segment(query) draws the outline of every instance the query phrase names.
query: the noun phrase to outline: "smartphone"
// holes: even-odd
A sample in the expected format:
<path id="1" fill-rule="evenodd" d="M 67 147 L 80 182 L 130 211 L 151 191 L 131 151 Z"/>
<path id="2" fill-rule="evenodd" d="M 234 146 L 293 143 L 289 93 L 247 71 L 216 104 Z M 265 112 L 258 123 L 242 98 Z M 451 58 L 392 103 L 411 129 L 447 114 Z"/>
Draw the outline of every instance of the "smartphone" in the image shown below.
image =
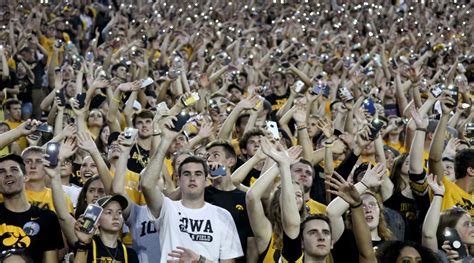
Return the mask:
<path id="1" fill-rule="evenodd" d="M 211 178 L 215 178 L 219 177 L 227 175 L 226 174 L 226 170 L 224 166 L 222 165 L 217 165 L 219 166 L 214 169 L 211 169 L 210 172 Z"/>
<path id="2" fill-rule="evenodd" d="M 438 85 L 437 83 L 433 89 L 431 89 L 431 91 L 432 95 L 436 98 L 438 98 L 441 94 L 445 88 L 445 85 L 440 83 Z"/>
<path id="3" fill-rule="evenodd" d="M 78 101 L 79 105 L 79 109 L 82 109 L 85 105 L 86 93 L 80 93 L 76 95 L 76 100 Z"/>
<path id="4" fill-rule="evenodd" d="M 154 80 L 150 77 L 147 78 L 141 81 L 141 88 L 145 88 L 150 85 L 154 83 Z"/>
<path id="5" fill-rule="evenodd" d="M 374 119 L 371 123 L 372 127 L 371 127 L 369 136 L 371 140 L 375 139 L 377 136 L 379 132 L 383 126 L 384 122 L 379 119 Z"/>
<path id="6" fill-rule="evenodd" d="M 465 131 L 466 137 L 471 139 L 474 138 L 474 123 L 467 123 L 465 126 Z"/>
<path id="7" fill-rule="evenodd" d="M 447 227 L 443 232 L 443 236 L 445 241 L 449 241 L 449 244 L 453 250 L 457 251 L 459 255 L 459 259 L 465 258 L 467 256 L 467 252 L 465 247 L 456 229 L 454 228 Z"/>
<path id="8" fill-rule="evenodd" d="M 266 128 L 272 135 L 274 139 L 279 140 L 281 138 L 280 135 L 277 124 L 275 121 L 267 121 L 266 124 Z"/>
<path id="9" fill-rule="evenodd" d="M 367 111 L 370 115 L 374 116 L 376 112 L 376 110 L 373 99 L 370 96 L 363 101 L 363 106 L 366 111 L 367 109 Z"/>
<path id="10" fill-rule="evenodd" d="M 130 146 L 132 145 L 138 133 L 138 129 L 137 129 L 130 127 L 126 127 L 124 131 L 124 135 L 125 139 L 123 142 L 123 145 Z"/>
<path id="11" fill-rule="evenodd" d="M 281 63 L 281 67 L 286 68 L 286 69 L 290 67 L 290 63 L 287 61 L 285 61 Z"/>
<path id="12" fill-rule="evenodd" d="M 56 97 L 59 98 L 59 102 L 60 101 L 58 105 L 61 106 L 65 106 L 66 104 L 66 99 L 64 93 L 62 91 L 58 90 L 57 92 L 56 90 Z"/>
<path id="13" fill-rule="evenodd" d="M 191 96 L 190 95 L 187 99 L 186 98 L 183 102 L 185 106 L 189 106 L 194 104 L 195 103 L 200 100 L 200 97 L 198 93 L 197 92 L 193 92 L 192 91 Z"/>
<path id="14" fill-rule="evenodd" d="M 303 81 L 299 80 L 297 81 L 296 81 L 294 85 L 295 85 L 295 91 L 299 93 L 302 93 L 304 91 L 305 83 L 304 85 Z"/>
<path id="15" fill-rule="evenodd" d="M 94 227 L 97 223 L 102 213 L 103 209 L 101 206 L 94 204 L 89 204 L 86 209 L 83 215 L 84 223 L 81 228 L 81 231 L 87 233 L 92 233 Z"/>
<path id="16" fill-rule="evenodd" d="M 87 52 L 86 55 L 85 59 L 90 62 L 92 62 L 94 58 L 94 54 L 91 52 Z"/>
<path id="17" fill-rule="evenodd" d="M 36 131 L 41 132 L 48 133 L 52 133 L 54 128 L 46 123 L 42 123 L 36 127 Z M 32 129 L 32 125 L 30 124 L 26 126 L 26 129 L 30 130 Z"/>
<path id="18" fill-rule="evenodd" d="M 58 164 L 58 157 L 60 148 L 60 144 L 57 142 L 48 142 L 46 146 L 46 154 L 48 155 L 47 159 L 49 162 L 49 166 L 52 167 L 56 167 Z"/>
<path id="19" fill-rule="evenodd" d="M 350 90 L 345 86 L 344 86 L 342 87 L 341 87 L 339 91 L 340 91 L 340 95 L 342 95 L 349 101 L 354 99 L 354 98 Z"/>
<path id="20" fill-rule="evenodd" d="M 459 95 L 458 94 L 458 87 L 453 85 L 449 85 L 447 89 L 449 95 L 453 98 L 454 102 L 454 105 L 450 105 L 448 106 L 453 107 L 457 106 L 458 102 Z"/>
<path id="21" fill-rule="evenodd" d="M 156 110 L 158 111 L 165 110 L 169 110 L 169 109 L 165 101 L 164 101 L 160 102 L 160 103 L 156 105 Z"/>
<path id="22" fill-rule="evenodd" d="M 173 130 L 178 132 L 182 130 L 183 126 L 184 127 L 191 117 L 189 113 L 190 112 L 182 111 L 176 116 L 176 120 L 173 121 L 174 127 L 174 129 Z"/>
<path id="23" fill-rule="evenodd" d="M 322 90 L 320 86 L 321 85 L 315 85 L 310 91 L 310 92 L 312 95 L 316 95 L 320 94 Z"/>

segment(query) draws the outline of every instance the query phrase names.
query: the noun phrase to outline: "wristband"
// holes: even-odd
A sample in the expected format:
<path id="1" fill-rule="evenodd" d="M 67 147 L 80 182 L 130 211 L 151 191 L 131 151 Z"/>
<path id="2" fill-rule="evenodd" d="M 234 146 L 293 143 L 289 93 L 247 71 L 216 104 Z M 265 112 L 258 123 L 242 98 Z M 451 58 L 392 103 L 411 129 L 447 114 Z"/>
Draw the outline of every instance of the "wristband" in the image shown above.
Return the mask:
<path id="1" fill-rule="evenodd" d="M 326 142 L 328 141 L 324 142 L 324 147 L 329 148 L 333 146 L 334 144 L 334 142 Z"/>
<path id="2" fill-rule="evenodd" d="M 361 183 L 368 189 L 371 187 L 367 186 L 368 185 L 361 180 L 360 183 Z"/>
<path id="3" fill-rule="evenodd" d="M 422 131 L 426 133 L 427 131 L 427 129 L 425 128 L 416 128 L 416 131 Z"/>
<path id="4" fill-rule="evenodd" d="M 79 251 L 79 250 L 84 251 L 86 251 L 90 249 L 91 245 L 90 243 L 88 244 L 83 243 L 79 241 L 78 240 L 75 244 L 75 248 Z"/>
<path id="5" fill-rule="evenodd" d="M 297 126 L 297 130 L 299 130 L 297 131 L 305 129 L 308 127 L 305 125 L 301 126 Z"/>
<path id="6" fill-rule="evenodd" d="M 442 194 L 434 194 L 434 196 L 441 196 L 439 197 L 444 198 L 444 195 Z"/>
<path id="7" fill-rule="evenodd" d="M 363 202 L 361 200 L 360 203 L 354 206 L 350 205 L 351 210 L 352 209 L 359 208 L 361 205 L 362 207 Z"/>

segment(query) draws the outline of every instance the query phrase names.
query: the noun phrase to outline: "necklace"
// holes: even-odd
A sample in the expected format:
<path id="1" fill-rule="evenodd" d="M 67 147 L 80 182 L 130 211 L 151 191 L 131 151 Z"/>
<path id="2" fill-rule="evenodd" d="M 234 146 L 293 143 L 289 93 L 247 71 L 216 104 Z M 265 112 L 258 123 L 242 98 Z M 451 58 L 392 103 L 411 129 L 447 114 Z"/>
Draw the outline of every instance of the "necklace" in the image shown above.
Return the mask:
<path id="1" fill-rule="evenodd" d="M 105 249 L 109 255 L 112 259 L 112 263 L 116 263 L 116 259 L 119 248 L 118 244 L 117 242 L 117 246 L 118 247 L 114 248 L 113 247 L 114 253 L 113 257 L 112 254 L 107 246 L 101 242 L 102 245 Z"/>

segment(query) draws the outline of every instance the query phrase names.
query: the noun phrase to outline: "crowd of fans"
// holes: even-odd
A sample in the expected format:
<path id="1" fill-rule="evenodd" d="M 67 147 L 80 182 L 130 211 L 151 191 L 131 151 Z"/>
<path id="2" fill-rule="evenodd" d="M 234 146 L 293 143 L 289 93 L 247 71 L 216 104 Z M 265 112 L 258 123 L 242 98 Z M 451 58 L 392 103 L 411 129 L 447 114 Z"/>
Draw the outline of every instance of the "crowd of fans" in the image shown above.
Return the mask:
<path id="1" fill-rule="evenodd" d="M 474 246 L 474 113 L 471 109 L 474 96 L 472 2 L 459 0 L 419 1 L 256 0 L 220 1 L 18 0 L 0 2 L 0 101 L 0 262 L 420 262 L 474 262 Z"/>

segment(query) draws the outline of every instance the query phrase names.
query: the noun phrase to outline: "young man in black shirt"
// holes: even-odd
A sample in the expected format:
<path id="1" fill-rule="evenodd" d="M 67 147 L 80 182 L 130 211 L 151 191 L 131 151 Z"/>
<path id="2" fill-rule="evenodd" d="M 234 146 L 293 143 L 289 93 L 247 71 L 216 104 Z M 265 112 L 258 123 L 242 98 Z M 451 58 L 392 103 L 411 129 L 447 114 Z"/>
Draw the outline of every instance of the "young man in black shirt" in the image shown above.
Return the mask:
<path id="1" fill-rule="evenodd" d="M 232 169 L 235 165 L 237 160 L 236 154 L 232 146 L 228 142 L 216 140 L 206 146 L 207 151 L 211 169 L 216 170 L 217 165 L 224 166 L 225 174 L 213 176 L 211 171 L 212 186 L 207 187 L 205 191 L 205 201 L 225 209 L 230 212 L 236 225 L 241 243 L 245 256 L 236 260 L 236 262 L 246 262 L 246 256 L 251 258 L 254 254 L 256 260 L 257 254 L 253 252 L 254 245 L 252 245 L 253 241 L 253 233 L 248 218 L 245 197 L 246 193 L 236 188 L 232 183 L 231 179 Z M 251 242 L 250 246 L 247 244 Z"/>
<path id="2" fill-rule="evenodd" d="M 4 199 L 4 203 L 0 205 L 0 251 L 4 251 L 22 248 L 33 258 L 34 262 L 58 262 L 58 250 L 63 248 L 63 241 L 61 232 L 59 222 L 54 212 L 31 205 L 29 203 L 26 196 L 24 185 L 25 181 L 23 159 L 19 156 L 12 154 L 0 157 L 0 194 L 2 194 Z"/>
<path id="3" fill-rule="evenodd" d="M 148 163 L 150 155 L 150 151 L 153 137 L 153 121 L 154 115 L 152 111 L 146 110 L 142 110 L 133 115 L 133 122 L 134 128 L 138 129 L 138 137 L 137 141 L 132 148 L 130 154 L 130 158 L 127 165 L 128 170 L 139 173 L 145 168 Z"/>

